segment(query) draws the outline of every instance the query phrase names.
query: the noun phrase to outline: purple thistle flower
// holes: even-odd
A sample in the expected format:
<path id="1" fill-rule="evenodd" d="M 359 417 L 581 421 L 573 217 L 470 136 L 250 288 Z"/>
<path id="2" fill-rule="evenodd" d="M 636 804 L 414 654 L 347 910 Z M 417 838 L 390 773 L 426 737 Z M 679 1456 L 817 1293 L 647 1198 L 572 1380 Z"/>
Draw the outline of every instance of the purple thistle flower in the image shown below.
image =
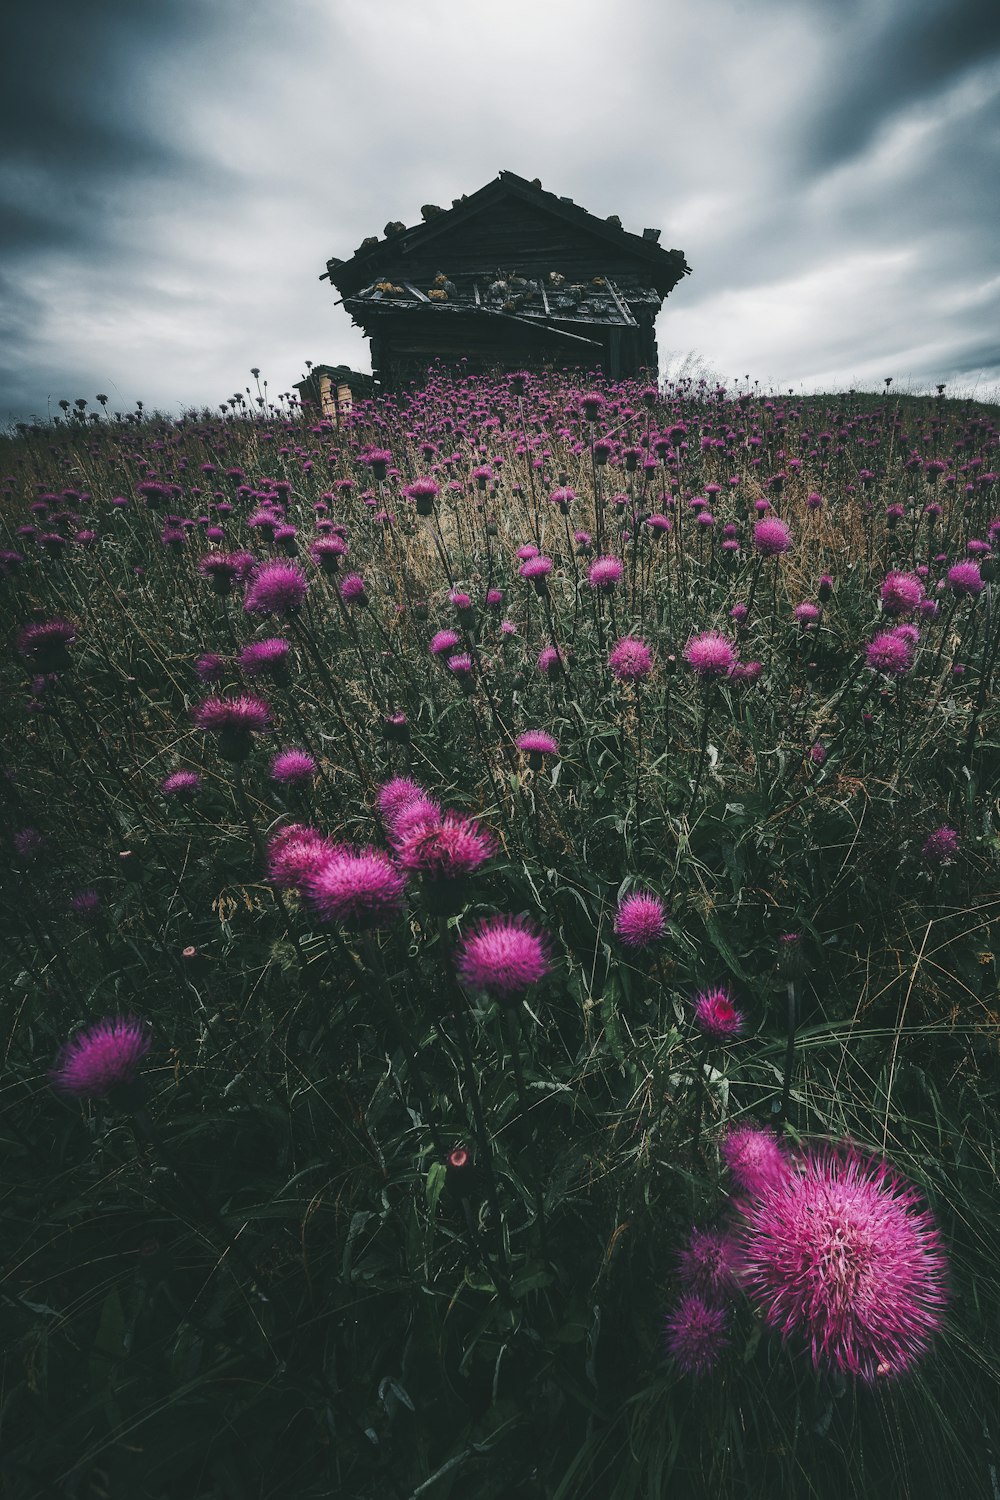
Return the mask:
<path id="1" fill-rule="evenodd" d="M 251 614 L 286 616 L 297 612 L 303 603 L 309 587 L 309 581 L 300 566 L 296 563 L 277 560 L 261 564 L 255 570 L 247 585 L 244 597 L 244 609 Z"/>
<path id="2" fill-rule="evenodd" d="M 67 648 L 77 640 L 76 626 L 64 619 L 56 618 L 46 621 L 29 623 L 21 629 L 16 638 L 16 651 L 34 671 L 45 674 L 64 671 L 70 664 Z"/>
<path id="3" fill-rule="evenodd" d="M 292 823 L 278 830 L 270 840 L 267 851 L 266 874 L 268 880 L 281 888 L 302 892 L 308 880 L 334 851 L 335 845 L 307 825 Z"/>
<path id="4" fill-rule="evenodd" d="M 644 641 L 633 637 L 624 637 L 613 646 L 609 654 L 608 661 L 610 670 L 619 681 L 628 682 L 636 682 L 648 677 L 652 670 L 653 662 L 652 653 Z"/>
<path id="5" fill-rule="evenodd" d="M 619 583 L 623 575 L 624 569 L 621 560 L 613 556 L 602 556 L 593 560 L 588 569 L 588 580 L 592 588 L 603 591 L 610 591 Z"/>
<path id="6" fill-rule="evenodd" d="M 49 840 L 37 829 L 33 827 L 25 827 L 18 830 L 13 834 L 12 841 L 15 851 L 23 860 L 32 861 L 39 859 L 46 849 Z"/>
<path id="7" fill-rule="evenodd" d="M 557 740 L 550 734 L 541 730 L 530 730 L 524 732 L 518 737 L 516 742 L 519 749 L 528 756 L 529 769 L 538 770 L 542 768 L 544 754 L 559 755 L 559 746 Z"/>
<path id="8" fill-rule="evenodd" d="M 459 632 L 452 629 L 443 629 L 435 633 L 429 644 L 429 652 L 433 655 L 441 657 L 453 652 L 455 648 L 461 644 L 462 638 Z"/>
<path id="9" fill-rule="evenodd" d="M 911 668 L 913 660 L 913 643 L 905 636 L 896 631 L 877 634 L 866 648 L 866 660 L 868 667 L 885 675 L 900 676 Z"/>
<path id="10" fill-rule="evenodd" d="M 915 574 L 896 571 L 891 571 L 886 575 L 881 588 L 880 595 L 883 613 L 892 616 L 904 615 L 913 612 L 919 607 L 924 595 L 923 581 Z"/>
<path id="11" fill-rule="evenodd" d="M 730 1343 L 727 1333 L 729 1318 L 725 1308 L 711 1305 L 694 1291 L 683 1296 L 667 1320 L 665 1326 L 666 1348 L 683 1373 L 696 1378 L 702 1378 L 711 1372 Z"/>
<path id="12" fill-rule="evenodd" d="M 795 618 L 801 629 L 811 629 L 819 621 L 822 612 L 817 604 L 804 600 L 795 606 L 793 612 Z"/>
<path id="13" fill-rule="evenodd" d="M 341 581 L 339 587 L 339 593 L 344 602 L 354 604 L 365 604 L 367 600 L 366 584 L 364 579 L 359 573 L 349 573 Z"/>
<path id="14" fill-rule="evenodd" d="M 550 971 L 551 961 L 546 936 L 525 917 L 505 915 L 482 919 L 463 937 L 456 955 L 456 967 L 460 978 L 465 985 L 502 1001 L 512 1001 L 522 996 L 530 986 L 540 981 Z"/>
<path id="15" fill-rule="evenodd" d="M 190 800 L 201 787 L 202 779 L 198 773 L 182 769 L 169 774 L 162 782 L 160 789 L 164 796 L 183 801 Z"/>
<path id="16" fill-rule="evenodd" d="M 304 884 L 305 893 L 311 907 L 322 920 L 339 923 L 357 930 L 369 930 L 389 926 L 402 913 L 405 890 L 405 879 L 387 854 L 371 847 L 357 851 L 347 846 L 334 846 Z"/>
<path id="17" fill-rule="evenodd" d="M 205 652 L 196 659 L 194 666 L 195 672 L 200 681 L 207 683 L 216 682 L 222 679 L 226 672 L 226 663 L 222 656 L 214 652 Z"/>
<path id="18" fill-rule="evenodd" d="M 229 553 L 221 551 L 209 553 L 198 561 L 198 569 L 201 574 L 211 585 L 214 592 L 223 596 L 230 593 L 235 583 L 244 582 L 257 562 L 250 552 Z"/>
<path id="19" fill-rule="evenodd" d="M 663 938 L 666 931 L 666 910 L 662 901 L 650 892 L 636 892 L 619 901 L 614 921 L 614 933 L 627 948 L 642 949 Z"/>
<path id="20" fill-rule="evenodd" d="M 783 1180 L 790 1170 L 789 1160 L 773 1131 L 752 1123 L 729 1128 L 723 1137 L 720 1148 L 723 1159 L 738 1186 L 747 1193 L 758 1194 L 774 1182 Z"/>
<path id="21" fill-rule="evenodd" d="M 334 535 L 327 535 L 316 538 L 309 546 L 308 551 L 311 559 L 325 574 L 337 571 L 342 557 L 348 555 L 349 549 L 348 543 L 341 537 Z"/>
<path id="22" fill-rule="evenodd" d="M 528 558 L 522 562 L 519 572 L 521 577 L 532 582 L 546 578 L 551 573 L 553 566 L 552 559 L 547 556 L 537 555 Z"/>
<path id="23" fill-rule="evenodd" d="M 728 676 L 736 664 L 736 655 L 732 644 L 726 636 L 716 631 L 707 631 L 691 637 L 685 646 L 684 655 L 686 661 L 700 679 L 714 679 Z"/>
<path id="24" fill-rule="evenodd" d="M 249 694 L 240 694 L 233 698 L 210 697 L 192 709 L 192 718 L 197 728 L 217 733 L 232 731 L 243 733 L 262 733 L 271 727 L 271 714 L 269 706 L 261 699 Z"/>
<path id="25" fill-rule="evenodd" d="M 52 1086 L 59 1092 L 86 1098 L 104 1097 L 118 1086 L 132 1084 L 136 1079 L 140 1063 L 150 1050 L 151 1039 L 148 1027 L 134 1015 L 104 1019 L 89 1029 L 79 1032 L 62 1050 L 49 1075 Z"/>
<path id="26" fill-rule="evenodd" d="M 736 1007 L 725 988 L 715 988 L 698 994 L 694 1002 L 695 1021 L 704 1036 L 711 1041 L 722 1042 L 737 1038 L 745 1028 L 742 1014 Z"/>
<path id="27" fill-rule="evenodd" d="M 82 921 L 93 921 L 100 913 L 103 906 L 102 898 L 95 888 L 85 888 L 73 894 L 69 902 L 69 908 L 73 915 Z"/>
<path id="28" fill-rule="evenodd" d="M 852 1146 L 804 1151 L 795 1169 L 765 1186 L 752 1203 L 743 1206 L 739 1242 L 742 1285 L 768 1325 L 809 1353 L 815 1368 L 837 1370 L 873 1384 L 877 1377 L 899 1375 L 913 1366 L 926 1351 L 947 1299 L 947 1262 L 934 1221 L 919 1193 L 884 1160 L 865 1156 Z"/>
<path id="29" fill-rule="evenodd" d="M 290 651 L 289 642 L 283 638 L 278 637 L 250 643 L 241 650 L 237 658 L 237 662 L 244 675 L 250 678 L 269 678 L 280 681 L 286 677 Z"/>
<path id="30" fill-rule="evenodd" d="M 418 514 L 426 516 L 432 514 L 433 504 L 439 493 L 439 487 L 436 482 L 429 478 L 419 478 L 403 488 L 404 496 L 414 502 Z"/>
<path id="31" fill-rule="evenodd" d="M 791 535 L 787 526 L 776 517 L 766 517 L 755 524 L 754 531 L 754 545 L 760 554 L 766 557 L 778 556 L 790 550 L 792 545 Z"/>
<path id="32" fill-rule="evenodd" d="M 317 764 L 311 755 L 298 749 L 291 748 L 278 753 L 272 760 L 269 773 L 272 781 L 282 786 L 303 787 L 312 782 L 317 772 Z"/>
<path id="33" fill-rule="evenodd" d="M 566 659 L 562 651 L 550 645 L 542 648 L 537 659 L 537 667 L 540 673 L 550 681 L 556 680 L 565 673 Z"/>
<path id="34" fill-rule="evenodd" d="M 687 1288 L 716 1305 L 736 1290 L 738 1261 L 736 1244 L 731 1234 L 693 1228 L 687 1246 L 678 1256 L 678 1267 L 681 1278 Z"/>
<path id="35" fill-rule="evenodd" d="M 416 781 L 406 777 L 395 777 L 384 783 L 379 789 L 378 800 L 379 810 L 386 826 L 391 828 L 405 808 L 416 801 L 426 800 L 426 792 Z"/>
<path id="36" fill-rule="evenodd" d="M 925 861 L 931 864 L 938 865 L 954 860 L 959 852 L 960 840 L 957 831 L 947 825 L 942 825 L 928 836 L 922 847 L 921 853 Z"/>
<path id="37" fill-rule="evenodd" d="M 411 801 L 404 809 L 404 816 L 398 820 L 389 833 L 397 859 L 404 870 L 424 875 L 435 881 L 463 879 L 478 871 L 497 851 L 496 840 L 474 820 L 454 811 L 427 818 L 412 816 L 414 805 Z"/>
<path id="38" fill-rule="evenodd" d="M 957 597 L 977 596 L 984 588 L 984 581 L 979 567 L 974 561 L 962 561 L 949 568 L 947 575 L 948 586 Z"/>

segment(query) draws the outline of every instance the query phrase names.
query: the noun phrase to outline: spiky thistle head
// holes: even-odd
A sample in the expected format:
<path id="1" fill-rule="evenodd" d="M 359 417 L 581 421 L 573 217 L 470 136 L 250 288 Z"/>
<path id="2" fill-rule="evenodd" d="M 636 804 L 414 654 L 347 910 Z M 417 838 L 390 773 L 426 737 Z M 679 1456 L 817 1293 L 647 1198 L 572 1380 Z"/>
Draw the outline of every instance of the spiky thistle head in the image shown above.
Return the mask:
<path id="1" fill-rule="evenodd" d="M 480 990 L 501 1001 L 518 1000 L 530 986 L 538 982 L 550 971 L 551 961 L 547 937 L 526 917 L 502 915 L 482 919 L 464 936 L 456 954 L 456 966 L 460 979 L 471 989 Z"/>
<path id="2" fill-rule="evenodd" d="M 137 1077 L 140 1063 L 150 1050 L 151 1040 L 149 1029 L 145 1023 L 134 1016 L 118 1016 L 104 1019 L 73 1037 L 62 1050 L 49 1075 L 53 1088 L 59 1092 L 83 1098 L 104 1097 L 116 1087 L 133 1083 Z"/>
<path id="3" fill-rule="evenodd" d="M 884 1159 L 866 1156 L 852 1146 L 805 1149 L 791 1171 L 767 1184 L 743 1209 L 738 1233 L 742 1286 L 769 1326 L 779 1331 L 783 1339 L 807 1353 L 816 1369 L 836 1370 L 869 1383 L 910 1370 L 926 1352 L 947 1302 L 947 1260 L 932 1215 L 918 1192 Z"/>

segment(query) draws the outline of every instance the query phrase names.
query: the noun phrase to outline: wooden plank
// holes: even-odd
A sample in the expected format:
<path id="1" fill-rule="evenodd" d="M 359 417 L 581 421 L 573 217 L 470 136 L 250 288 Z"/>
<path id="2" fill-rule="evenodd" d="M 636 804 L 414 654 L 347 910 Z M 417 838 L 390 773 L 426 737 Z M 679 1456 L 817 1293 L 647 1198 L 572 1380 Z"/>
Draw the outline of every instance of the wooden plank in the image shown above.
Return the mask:
<path id="1" fill-rule="evenodd" d="M 403 281 L 403 285 L 420 301 L 424 303 L 429 303 L 430 299 L 421 291 L 415 286 L 408 281 Z"/>
<path id="2" fill-rule="evenodd" d="M 619 311 L 626 326 L 637 327 L 636 321 L 626 306 L 622 301 L 614 284 L 609 277 L 605 276 L 604 278 L 606 286 L 612 297 Z"/>

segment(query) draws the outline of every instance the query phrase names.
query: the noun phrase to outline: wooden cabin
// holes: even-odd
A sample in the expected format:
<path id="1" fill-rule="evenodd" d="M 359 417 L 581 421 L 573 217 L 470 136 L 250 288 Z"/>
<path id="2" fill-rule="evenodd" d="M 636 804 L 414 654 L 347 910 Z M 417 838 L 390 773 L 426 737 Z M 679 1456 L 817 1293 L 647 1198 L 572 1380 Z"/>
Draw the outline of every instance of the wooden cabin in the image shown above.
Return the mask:
<path id="1" fill-rule="evenodd" d="M 690 270 L 681 252 L 659 246 L 659 229 L 628 233 L 617 216 L 604 219 L 506 170 L 479 191 L 456 200 L 448 210 L 426 204 L 420 224 L 387 223 L 382 237 L 368 237 L 349 259 L 331 258 L 321 279 L 329 279 L 346 310 L 371 341 L 373 375 L 378 388 L 389 391 L 423 379 L 432 363 L 462 364 L 466 371 L 581 368 L 603 370 L 610 379 L 658 373 L 654 321 L 665 297 Z"/>
<path id="2" fill-rule="evenodd" d="M 371 398 L 374 386 L 372 377 L 355 371 L 345 365 L 330 366 L 321 364 L 310 367 L 308 375 L 294 385 L 302 405 L 316 414 L 339 423 L 341 416 L 350 413 L 355 400 Z"/>

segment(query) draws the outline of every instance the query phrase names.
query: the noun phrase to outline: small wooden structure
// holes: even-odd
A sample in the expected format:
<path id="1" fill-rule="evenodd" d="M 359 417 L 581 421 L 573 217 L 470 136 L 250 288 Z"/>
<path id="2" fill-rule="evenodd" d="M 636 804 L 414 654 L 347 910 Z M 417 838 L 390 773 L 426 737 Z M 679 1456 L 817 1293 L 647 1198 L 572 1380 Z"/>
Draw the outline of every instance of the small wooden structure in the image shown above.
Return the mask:
<path id="1" fill-rule="evenodd" d="M 329 279 L 353 320 L 371 340 L 373 374 L 378 387 L 389 391 L 422 379 L 435 360 L 476 372 L 494 369 L 601 368 L 611 379 L 658 371 L 654 321 L 665 297 L 689 270 L 682 252 L 659 247 L 659 230 L 645 228 L 640 236 L 624 230 L 617 216 L 602 219 L 507 170 L 480 190 L 455 201 L 449 210 L 426 204 L 420 224 L 410 228 L 399 222 L 386 224 L 383 238 L 369 237 L 347 261 L 331 257 L 321 279 Z"/>
<path id="2" fill-rule="evenodd" d="M 367 399 L 374 393 L 373 377 L 355 371 L 345 365 L 330 366 L 321 364 L 312 366 L 308 375 L 294 385 L 303 406 L 326 418 L 331 418 L 339 424 L 340 417 L 351 412 L 355 399 Z"/>

